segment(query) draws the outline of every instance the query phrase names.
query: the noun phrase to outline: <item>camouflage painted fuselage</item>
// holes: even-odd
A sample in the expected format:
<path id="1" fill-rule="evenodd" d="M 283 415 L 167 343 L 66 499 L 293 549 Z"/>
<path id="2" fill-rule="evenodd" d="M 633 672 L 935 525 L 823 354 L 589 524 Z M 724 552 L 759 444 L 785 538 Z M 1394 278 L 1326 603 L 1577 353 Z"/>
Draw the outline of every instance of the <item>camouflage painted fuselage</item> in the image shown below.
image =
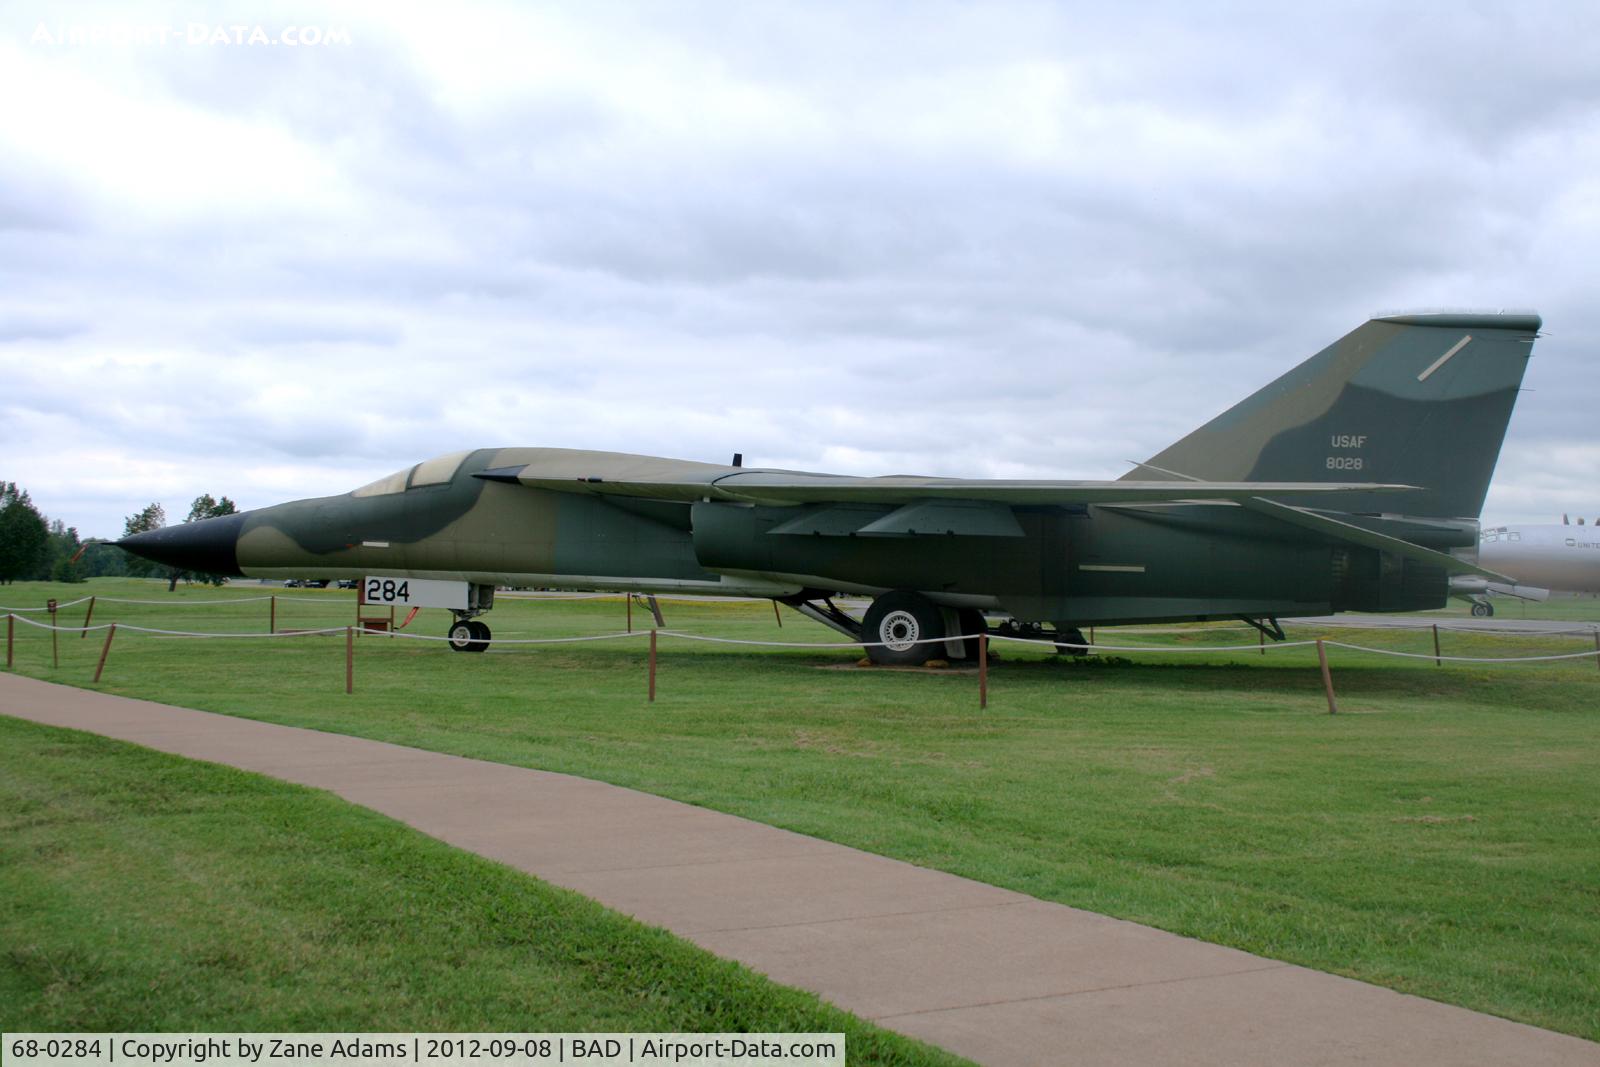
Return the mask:
<path id="1" fill-rule="evenodd" d="M 234 558 L 214 568 L 258 578 L 338 578 L 395 574 L 497 585 L 776 597 L 839 592 L 875 595 L 891 589 L 915 589 L 948 606 L 1001 609 L 1021 620 L 1087 623 L 1435 607 L 1444 601 L 1445 572 L 1343 545 L 1226 503 L 1012 508 L 1021 536 L 924 533 L 884 536 L 823 532 L 772 532 L 783 526 L 805 528 L 807 517 L 836 518 L 827 504 L 771 506 L 713 501 L 686 502 L 562 492 L 483 479 L 482 472 L 533 466 L 552 455 L 570 460 L 568 451 L 512 448 L 471 452 L 448 482 L 365 497 L 350 494 L 285 503 L 217 521 L 234 527 Z M 1427 528 L 1436 548 L 1471 545 L 1475 534 L 1470 524 Z M 586 464 L 597 476 L 640 457 L 589 452 Z M 896 504 L 853 506 L 861 527 L 897 511 Z M 204 533 L 204 524 L 169 529 L 173 536 Z"/>
<path id="2" fill-rule="evenodd" d="M 1444 314 L 1373 319 L 1116 482 L 970 481 L 905 477 L 870 479 L 736 467 L 616 453 L 534 448 L 485 449 L 431 460 L 349 494 L 299 501 L 148 534 L 124 543 L 142 554 L 200 569 L 265 578 L 331 578 L 390 575 L 459 580 L 475 584 L 759 596 L 803 602 L 840 591 L 872 595 L 905 590 L 946 609 L 999 609 L 1019 619 L 1060 625 L 1423 609 L 1445 604 L 1450 574 L 1478 570 L 1459 556 L 1477 544 L 1476 520 L 1539 323 L 1536 315 Z"/>

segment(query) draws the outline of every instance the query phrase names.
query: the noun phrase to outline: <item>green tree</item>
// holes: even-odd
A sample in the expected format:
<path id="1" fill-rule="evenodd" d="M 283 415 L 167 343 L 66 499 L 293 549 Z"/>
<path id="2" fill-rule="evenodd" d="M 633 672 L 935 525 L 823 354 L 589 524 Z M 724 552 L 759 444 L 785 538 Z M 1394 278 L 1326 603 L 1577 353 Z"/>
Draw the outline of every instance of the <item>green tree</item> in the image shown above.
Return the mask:
<path id="1" fill-rule="evenodd" d="M 151 503 L 139 512 L 126 518 L 123 534 L 124 538 L 162 528 L 166 525 L 165 510 L 160 503 Z M 154 562 L 124 551 L 125 561 L 125 574 L 136 577 L 149 577 L 164 569 Z"/>
<path id="2" fill-rule="evenodd" d="M 75 527 L 67 527 L 61 519 L 49 523 L 49 529 L 46 561 L 38 577 L 47 577 L 52 581 L 71 583 L 86 581 L 86 570 L 79 555 L 83 545 Z"/>
<path id="3" fill-rule="evenodd" d="M 8 584 L 20 578 L 26 580 L 36 576 L 47 560 L 49 532 L 43 517 L 32 503 L 28 493 L 13 483 L 0 483 L 0 584 Z"/>
<path id="4" fill-rule="evenodd" d="M 185 521 L 192 522 L 208 518 L 219 517 L 237 513 L 237 507 L 228 497 L 224 496 L 217 500 L 207 493 L 196 498 L 192 503 L 189 514 Z"/>
<path id="5" fill-rule="evenodd" d="M 128 574 L 129 554 L 109 543 L 90 540 L 81 563 L 86 578 L 105 577 L 122 577 Z"/>

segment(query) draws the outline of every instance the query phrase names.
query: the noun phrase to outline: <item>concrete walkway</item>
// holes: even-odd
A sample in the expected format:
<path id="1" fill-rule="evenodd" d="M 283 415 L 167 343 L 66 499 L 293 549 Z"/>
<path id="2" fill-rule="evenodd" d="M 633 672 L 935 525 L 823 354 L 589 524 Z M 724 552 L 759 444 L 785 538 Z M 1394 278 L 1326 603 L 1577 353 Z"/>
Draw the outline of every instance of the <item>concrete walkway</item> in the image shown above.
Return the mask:
<path id="1" fill-rule="evenodd" d="M 105 695 L 0 673 L 0 713 L 110 736 L 187 757 L 218 762 L 322 789 L 410 824 L 425 833 L 579 892 L 865 1017 L 987 1064 L 1394 1065 L 1600 1065 L 1600 1045 L 1101 916 L 684 804 L 594 781 Z"/>

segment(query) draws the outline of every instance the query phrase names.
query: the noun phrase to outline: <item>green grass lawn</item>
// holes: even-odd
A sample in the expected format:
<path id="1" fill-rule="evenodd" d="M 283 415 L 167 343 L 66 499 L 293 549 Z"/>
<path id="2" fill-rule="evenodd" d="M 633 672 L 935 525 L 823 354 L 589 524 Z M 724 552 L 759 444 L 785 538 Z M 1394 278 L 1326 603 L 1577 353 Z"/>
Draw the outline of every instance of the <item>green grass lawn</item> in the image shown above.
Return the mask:
<path id="1" fill-rule="evenodd" d="M 1312 649 L 1175 656 L 1154 651 L 1078 661 L 999 644 L 988 711 L 980 711 L 972 673 L 854 670 L 851 650 L 744 648 L 662 638 L 658 702 L 646 704 L 643 642 L 499 647 L 478 656 L 377 636 L 358 640 L 356 694 L 343 694 L 343 637 L 201 642 L 118 634 L 103 690 L 602 779 L 726 811 L 1066 903 L 1594 1039 L 1600 1035 L 1600 674 L 1593 660 L 1505 666 L 1448 665 L 1332 650 L 1341 715 L 1327 716 Z M 100 604 L 95 618 L 204 629 L 264 629 L 266 605 L 186 606 L 191 601 L 264 592 L 251 585 L 165 594 L 164 587 L 96 581 L 89 590 L 163 600 L 169 607 Z M 769 605 L 663 602 L 669 628 L 754 639 L 831 642 L 837 635 L 788 613 L 780 630 Z M 593 634 L 622 628 L 622 602 L 502 600 L 489 620 L 498 638 Z M 62 637 L 60 669 L 51 668 L 49 638 L 19 629 L 16 666 L 29 674 L 87 686 L 102 637 Z M 1493 656 L 1553 654 L 1593 648 L 1581 639 L 1444 634 L 1446 654 Z M 1165 634 L 1100 630 L 1098 640 L 1170 648 L 1256 641 L 1251 630 L 1199 626 Z M 344 625 L 353 611 L 350 593 L 289 591 L 305 601 L 279 602 L 280 626 Z M 1330 638 L 1431 654 L 1431 633 L 1335 630 Z M 17 585 L 0 590 L 6 604 L 35 604 L 85 588 Z M 1565 618 L 1594 617 L 1595 600 L 1560 603 Z M 446 616 L 426 611 L 413 626 L 441 634 Z"/>
<path id="2" fill-rule="evenodd" d="M 451 847 L 327 794 L 84 734 L 0 719 L 0 1030 L 87 1031 L 530 1031 L 845 1032 L 851 1062 L 912 1065 L 966 1062 L 883 1030 L 564 890 Z"/>

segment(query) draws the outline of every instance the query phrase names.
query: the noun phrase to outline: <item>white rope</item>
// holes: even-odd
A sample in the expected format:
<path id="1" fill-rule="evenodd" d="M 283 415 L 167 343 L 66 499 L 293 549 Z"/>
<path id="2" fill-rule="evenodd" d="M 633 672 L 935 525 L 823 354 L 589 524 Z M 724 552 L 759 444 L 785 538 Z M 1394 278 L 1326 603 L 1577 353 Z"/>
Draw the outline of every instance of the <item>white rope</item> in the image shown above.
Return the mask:
<path id="1" fill-rule="evenodd" d="M 560 644 L 612 640 L 620 638 L 633 638 L 647 636 L 650 631 L 623 632 L 563 638 L 525 639 L 495 638 L 491 639 L 492 644 L 527 645 Z M 455 640 L 448 636 L 438 636 L 392 631 L 364 631 L 370 635 L 385 635 L 407 640 L 419 641 L 450 642 Z M 468 640 L 477 641 L 476 637 Z"/>
<path id="2" fill-rule="evenodd" d="M 147 606 L 188 607 L 256 603 L 274 599 L 273 595 L 195 601 L 189 600 L 167 600 L 159 601 L 134 599 L 95 595 L 57 605 L 58 611 L 85 603 L 92 599 L 99 603 L 110 603 Z M 336 606 L 342 606 L 342 601 L 318 598 L 275 596 L 279 602 L 311 603 Z M 48 607 L 36 608 L 10 607 L 0 606 L 0 612 L 16 612 L 39 613 L 48 612 Z"/>
<path id="3" fill-rule="evenodd" d="M 36 629 L 77 634 L 108 630 L 114 626 L 122 631 L 173 637 L 203 639 L 280 638 L 337 634 L 359 629 L 347 626 L 274 632 L 214 633 L 170 630 L 123 623 L 106 623 L 85 627 L 54 626 L 8 612 L 10 618 Z M 1180 647 L 1144 646 L 1118 646 L 1035 640 L 991 633 L 990 639 L 1050 649 L 1071 648 L 1097 652 L 1163 653 L 1186 654 L 1217 652 L 1258 652 L 1263 648 L 1278 650 L 1316 645 L 1316 640 L 1285 641 L 1266 646 L 1249 645 Z M 1400 658 L 1471 663 L 1515 663 L 1572 660 L 1600 656 L 1600 649 L 1572 653 L 1514 657 L 1473 657 L 1410 652 L 1377 648 L 1323 638 L 1324 646 Z M 815 649 L 856 649 L 891 646 L 889 642 L 780 642 L 717 637 L 669 630 L 656 630 L 657 636 L 728 645 Z M 492 643 L 506 645 L 554 645 L 646 637 L 652 630 L 635 631 L 560 638 L 491 639 Z M 383 631 L 359 630 L 370 635 L 380 634 L 412 641 L 453 642 L 451 637 Z M 980 635 L 971 634 L 892 643 L 898 649 L 906 646 L 971 640 Z"/>
<path id="4" fill-rule="evenodd" d="M 341 633 L 350 627 L 341 627 L 311 630 L 289 630 L 267 633 L 259 632 L 215 633 L 180 631 L 144 627 L 122 622 L 98 624 L 86 627 L 76 626 L 72 627 L 51 625 L 16 616 L 16 621 L 41 630 L 77 634 L 108 630 L 114 626 L 120 631 L 190 638 L 276 638 Z"/>
<path id="5" fill-rule="evenodd" d="M 253 632 L 235 633 L 206 633 L 177 631 L 120 624 L 118 628 L 135 632 L 175 637 L 208 639 L 219 638 L 288 638 L 306 636 L 327 635 L 344 633 L 349 627 L 342 627 L 308 630 L 289 630 L 266 633 Z"/>
<path id="6" fill-rule="evenodd" d="M 773 642 L 744 639 L 722 638 L 668 630 L 658 630 L 661 636 L 672 637 L 701 642 L 738 645 L 756 645 L 787 648 L 836 649 L 849 648 L 888 647 L 886 642 L 869 643 L 865 642 Z M 913 644 L 941 643 L 947 640 L 956 641 L 965 639 L 961 637 L 950 637 L 893 642 L 896 647 Z"/>
<path id="7" fill-rule="evenodd" d="M 1375 654 L 1407 658 L 1433 660 L 1448 660 L 1454 662 L 1507 663 L 1565 660 L 1594 657 L 1600 654 L 1600 650 L 1591 650 L 1575 653 L 1520 657 L 1501 657 L 1497 658 L 1442 655 L 1437 657 L 1430 653 L 1414 653 L 1391 650 L 1379 649 L 1326 639 L 1324 645 Z"/>
<path id="8" fill-rule="evenodd" d="M 1471 635 L 1476 634 L 1494 636 L 1592 636 L 1599 627 L 1593 626 L 1583 628 L 1550 630 L 1532 630 L 1511 628 L 1440 626 L 1439 631 Z M 1369 627 L 1365 629 L 1382 629 L 1386 627 Z M 1427 627 L 1414 627 L 1421 630 Z"/>
<path id="9" fill-rule="evenodd" d="M 37 613 L 46 613 L 50 611 L 49 606 L 36 608 L 10 607 L 0 606 L 0 612 L 12 613 L 16 612 Z M 76 600 L 58 604 L 56 610 L 61 611 L 87 602 L 92 597 L 84 597 Z"/>
<path id="10" fill-rule="evenodd" d="M 17 622 L 42 630 L 73 633 L 73 634 L 97 631 L 107 629 L 114 624 L 106 623 L 88 627 L 74 626 L 58 626 L 39 622 L 20 616 L 14 616 Z"/>
<path id="11" fill-rule="evenodd" d="M 97 598 L 100 602 L 151 606 L 180 606 L 184 607 L 250 603 L 270 600 L 271 596 L 264 596 L 194 601 L 187 600 L 177 601 L 157 601 L 130 599 L 102 596 Z"/>
<path id="12" fill-rule="evenodd" d="M 1048 648 L 1056 647 L 1081 649 L 1091 651 L 1180 653 L 1226 651 L 1246 651 L 1259 652 L 1261 648 L 1280 649 L 1306 646 L 1315 644 L 1314 640 L 1276 642 L 1265 646 L 1256 644 L 1244 645 L 1180 647 L 1152 646 L 1119 646 L 1058 641 L 1048 641 L 997 634 L 991 634 L 991 640 L 1006 641 Z"/>

